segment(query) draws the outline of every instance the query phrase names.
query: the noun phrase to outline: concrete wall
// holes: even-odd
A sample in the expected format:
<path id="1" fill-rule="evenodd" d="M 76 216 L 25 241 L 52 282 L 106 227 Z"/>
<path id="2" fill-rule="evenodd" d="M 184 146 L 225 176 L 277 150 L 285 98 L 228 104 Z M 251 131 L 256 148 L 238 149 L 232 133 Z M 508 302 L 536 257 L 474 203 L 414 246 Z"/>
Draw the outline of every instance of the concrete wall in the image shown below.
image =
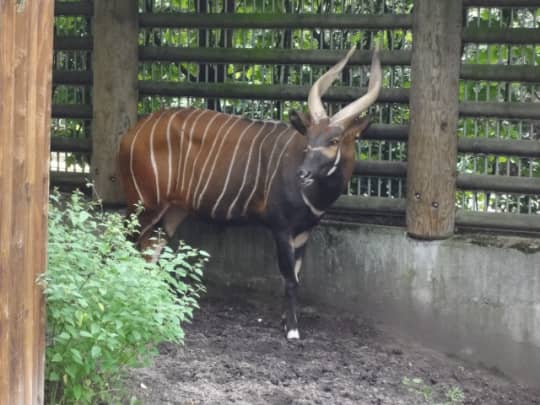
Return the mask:
<path id="1" fill-rule="evenodd" d="M 426 242 L 408 238 L 402 228 L 367 225 L 323 224 L 314 230 L 308 246 L 301 276 L 300 300 L 325 304 L 384 322 L 437 349 L 498 369 L 510 377 L 532 385 L 540 386 L 540 262 L 540 240 L 483 235 L 457 236 L 446 241 Z M 213 256 L 206 272 L 208 279 L 219 285 L 247 286 L 271 294 L 281 294 L 282 286 L 274 254 L 273 240 L 265 229 L 253 227 L 223 228 L 189 220 L 181 229 L 180 236 L 193 245 L 207 250 Z"/>

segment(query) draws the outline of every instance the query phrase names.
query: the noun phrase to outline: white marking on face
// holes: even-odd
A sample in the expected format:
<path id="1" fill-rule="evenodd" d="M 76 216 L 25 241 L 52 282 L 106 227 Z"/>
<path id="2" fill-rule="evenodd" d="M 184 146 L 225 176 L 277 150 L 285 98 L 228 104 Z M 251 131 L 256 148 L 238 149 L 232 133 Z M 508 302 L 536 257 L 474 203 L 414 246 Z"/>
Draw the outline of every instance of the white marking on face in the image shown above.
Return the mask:
<path id="1" fill-rule="evenodd" d="M 313 205 L 308 199 L 302 191 L 301 194 L 301 195 L 304 202 L 315 216 L 318 217 L 322 216 L 325 212 L 325 211 L 317 209 L 317 208 L 313 206 Z"/>
<path id="2" fill-rule="evenodd" d="M 155 130 L 160 121 L 164 115 L 163 111 L 155 121 L 152 127 L 150 135 L 150 147 L 151 163 L 154 175 L 155 182 L 156 188 L 156 196 L 157 204 L 161 203 L 160 202 L 160 197 L 159 176 L 158 169 L 155 157 L 154 144 L 154 136 Z"/>
<path id="3" fill-rule="evenodd" d="M 190 151 L 193 144 L 193 135 L 195 131 L 196 125 L 200 118 L 204 116 L 206 113 L 210 113 L 212 111 L 208 110 L 203 110 L 203 112 L 196 117 L 191 126 L 190 131 L 188 143 L 188 146 L 185 157 L 185 163 L 182 175 L 182 178 L 180 190 L 182 192 L 184 189 L 184 183 L 186 172 L 188 159 L 190 158 Z"/>
<path id="4" fill-rule="evenodd" d="M 237 116 L 229 116 L 220 128 L 219 127 L 213 137 L 213 141 L 210 150 L 207 154 L 201 170 L 199 174 L 199 178 L 193 194 L 193 204 L 195 207 L 195 201 L 197 198 L 200 186 L 203 179 L 203 175 L 210 160 L 212 156 L 212 153 L 217 142 L 221 138 L 220 133 L 221 129 L 225 128 L 228 123 L 233 119 L 237 119 Z M 233 123 L 229 129 L 230 131 L 230 128 L 235 125 Z M 200 206 L 200 201 L 199 204 Z"/>
<path id="5" fill-rule="evenodd" d="M 167 195 L 171 194 L 170 193 L 172 181 L 172 152 L 170 136 L 170 132 L 172 123 L 174 119 L 179 113 L 183 111 L 184 110 L 179 110 L 172 114 L 168 122 L 167 127 L 166 133 L 168 152 L 168 172 L 167 191 Z"/>
<path id="6" fill-rule="evenodd" d="M 335 161 L 332 167 L 327 174 L 327 176 L 330 176 L 336 171 L 341 158 L 341 148 L 338 148 L 337 156 Z"/>
<path id="7" fill-rule="evenodd" d="M 183 119 L 183 123 L 179 135 L 179 149 L 178 160 L 177 175 L 175 185 L 175 190 L 178 190 L 179 183 L 181 171 L 181 168 L 185 162 L 183 155 L 183 145 L 185 129 L 188 121 L 191 116 L 195 114 L 200 114 L 203 110 L 194 109 Z"/>
<path id="8" fill-rule="evenodd" d="M 260 136 L 264 132 L 267 122 L 264 122 L 259 130 L 254 137 L 249 149 L 248 154 L 246 165 L 244 169 L 243 179 L 240 187 L 228 210 L 227 215 L 227 219 L 230 219 L 232 216 L 232 211 L 236 205 L 241 194 L 246 184 L 247 180 L 247 176 L 249 168 L 251 161 L 252 154 L 254 146 Z"/>
<path id="9" fill-rule="evenodd" d="M 137 138 L 139 134 L 146 124 L 150 122 L 155 113 L 152 113 L 145 119 L 136 132 L 132 140 L 130 147 L 130 171 L 132 178 L 133 183 L 138 195 L 140 201 L 144 206 L 145 202 L 143 196 L 139 187 L 134 173 L 133 162 L 133 158 L 134 146 Z"/>
<path id="10" fill-rule="evenodd" d="M 193 160 L 192 171 L 186 194 L 187 198 L 189 199 L 191 194 L 190 193 L 192 182 L 195 175 L 195 170 L 197 166 L 197 162 L 201 153 L 206 136 L 211 125 L 216 118 L 223 115 L 222 113 L 215 113 L 213 117 L 210 119 L 205 128 L 202 134 L 201 138 L 200 147 L 197 153 L 197 154 Z"/>
<path id="11" fill-rule="evenodd" d="M 249 129 L 257 122 L 253 121 L 243 130 L 239 136 L 231 159 L 225 180 L 224 185 L 220 194 L 215 203 L 211 213 L 211 217 L 215 217 L 216 211 L 218 206 L 221 201 L 227 190 L 228 185 L 233 167 L 236 160 L 236 156 L 240 145 L 241 145 L 242 140 L 245 135 L 249 130 Z"/>
<path id="12" fill-rule="evenodd" d="M 299 276 L 302 264 L 302 258 L 300 258 L 296 260 L 294 269 L 296 282 L 298 283 L 299 281 Z"/>
<path id="13" fill-rule="evenodd" d="M 300 335 L 298 329 L 292 329 L 288 331 L 287 332 L 287 339 L 290 340 L 296 340 L 300 339 Z"/>
<path id="14" fill-rule="evenodd" d="M 266 133 L 261 142 L 258 149 L 258 157 L 257 168 L 255 176 L 255 181 L 251 192 L 244 205 L 242 212 L 242 216 L 245 216 L 249 205 L 257 189 L 261 170 L 262 156 L 262 151 L 264 143 L 269 136 L 276 131 L 280 126 L 276 124 L 272 129 Z"/>
<path id="15" fill-rule="evenodd" d="M 303 246 L 306 242 L 309 236 L 309 232 L 306 231 L 299 234 L 293 239 L 292 244 L 293 248 L 296 249 Z"/>
<path id="16" fill-rule="evenodd" d="M 215 155 L 212 166 L 204 187 L 198 198 L 197 209 L 199 208 L 203 197 L 212 179 L 215 168 L 218 160 L 219 160 L 221 151 L 227 137 L 231 132 L 232 128 L 239 122 L 241 122 L 241 117 L 234 117 L 238 120 L 232 124 L 224 135 L 221 139 L 221 142 Z M 211 156 L 211 150 L 209 154 Z"/>

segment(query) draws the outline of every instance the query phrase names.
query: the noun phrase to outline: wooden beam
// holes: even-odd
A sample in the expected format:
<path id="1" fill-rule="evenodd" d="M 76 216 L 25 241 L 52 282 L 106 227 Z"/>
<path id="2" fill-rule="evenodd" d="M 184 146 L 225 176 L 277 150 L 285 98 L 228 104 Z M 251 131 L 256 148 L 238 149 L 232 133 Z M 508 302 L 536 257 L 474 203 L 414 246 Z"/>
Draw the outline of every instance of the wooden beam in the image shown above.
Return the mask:
<path id="1" fill-rule="evenodd" d="M 47 262 L 47 228 L 48 174 L 53 35 L 53 0 L 5 0 L 0 2 L 0 188 L 0 210 L 1 214 L 0 227 L 0 404 L 43 404 L 44 395 L 45 305 L 41 288 L 36 283 L 37 276 L 45 271 Z"/>
<path id="2" fill-rule="evenodd" d="M 540 66 L 516 65 L 505 65 L 483 64 L 463 64 L 461 68 L 460 77 L 465 80 L 496 81 L 540 83 Z"/>
<path id="3" fill-rule="evenodd" d="M 487 7 L 485 8 L 494 7 L 524 7 L 531 8 L 540 7 L 540 0 L 463 0 L 464 6 L 467 7 Z"/>
<path id="4" fill-rule="evenodd" d="M 366 15 L 350 14 L 305 14 L 243 13 L 141 13 L 139 17 L 139 23 L 142 28 L 241 28 L 288 29 L 292 27 L 296 29 L 307 28 L 315 28 L 328 29 L 332 28 L 349 29 L 411 29 L 411 16 L 407 14 Z"/>
<path id="5" fill-rule="evenodd" d="M 55 16 L 84 16 L 91 17 L 93 14 L 93 5 L 91 0 L 73 1 L 68 2 L 64 1 L 60 1 L 56 0 L 55 3 L 55 11 L 54 9 Z"/>
<path id="6" fill-rule="evenodd" d="M 471 26 L 464 29 L 463 34 L 463 42 L 468 43 L 495 44 L 513 44 L 518 45 L 535 44 L 540 42 L 540 29 L 536 28 L 490 28 Z"/>
<path id="7" fill-rule="evenodd" d="M 244 83 L 204 83 L 153 81 L 139 81 L 139 93 L 143 95 L 155 95 L 175 97 L 204 97 L 238 99 L 261 99 L 284 100 L 306 100 L 311 86 L 271 85 L 255 85 Z M 342 87 L 331 87 L 323 97 L 323 101 L 334 102 L 351 102 L 366 93 L 367 88 Z M 409 103 L 409 90 L 397 88 L 382 89 L 377 102 Z"/>
<path id="8" fill-rule="evenodd" d="M 117 177 L 117 150 L 120 136 L 137 121 L 137 105 L 138 37 L 139 32 L 137 21 L 138 12 L 137 3 L 131 0 L 95 0 L 93 27 L 94 38 L 93 65 L 93 101 L 92 146 L 93 154 L 91 162 L 92 177 L 97 194 L 107 203 L 123 201 L 123 193 Z"/>
<path id="9" fill-rule="evenodd" d="M 454 230 L 456 177 L 458 102 L 458 89 L 461 51 L 462 5 L 461 0 L 416 0 L 413 19 L 414 44 L 411 64 L 410 125 L 408 149 L 407 198 L 407 230 L 410 236 L 426 239 L 438 239 L 450 237 Z"/>
<path id="10" fill-rule="evenodd" d="M 250 48 L 194 48 L 165 46 L 161 47 L 155 46 L 140 46 L 139 55 L 141 61 L 155 61 L 186 62 L 262 64 L 300 64 L 323 65 L 332 65 L 342 58 L 345 52 L 344 50 L 322 50 Z M 380 53 L 381 65 L 410 65 L 411 51 L 398 50 L 386 51 L 382 50 Z M 367 65 L 371 63 L 372 51 L 358 50 L 352 56 L 347 65 Z"/>
<path id="11" fill-rule="evenodd" d="M 496 117 L 510 119 L 540 119 L 540 108 L 538 108 L 536 103 L 502 102 L 461 102 L 459 105 L 460 116 L 483 117 Z"/>
<path id="12" fill-rule="evenodd" d="M 484 175 L 459 174 L 457 178 L 457 188 L 464 190 L 478 190 L 496 192 L 519 194 L 540 195 L 540 179 L 533 177 L 504 176 Z"/>

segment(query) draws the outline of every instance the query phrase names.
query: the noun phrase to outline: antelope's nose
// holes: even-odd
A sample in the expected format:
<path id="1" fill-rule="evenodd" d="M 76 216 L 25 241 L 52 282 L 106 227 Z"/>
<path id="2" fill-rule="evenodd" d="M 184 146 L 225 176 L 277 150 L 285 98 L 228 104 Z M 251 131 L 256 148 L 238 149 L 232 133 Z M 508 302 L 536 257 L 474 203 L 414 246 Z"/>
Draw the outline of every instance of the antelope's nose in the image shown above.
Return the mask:
<path id="1" fill-rule="evenodd" d="M 303 169 L 299 169 L 297 173 L 298 177 L 300 180 L 301 184 L 305 185 L 309 185 L 313 182 L 312 175 L 311 171 L 310 171 Z"/>

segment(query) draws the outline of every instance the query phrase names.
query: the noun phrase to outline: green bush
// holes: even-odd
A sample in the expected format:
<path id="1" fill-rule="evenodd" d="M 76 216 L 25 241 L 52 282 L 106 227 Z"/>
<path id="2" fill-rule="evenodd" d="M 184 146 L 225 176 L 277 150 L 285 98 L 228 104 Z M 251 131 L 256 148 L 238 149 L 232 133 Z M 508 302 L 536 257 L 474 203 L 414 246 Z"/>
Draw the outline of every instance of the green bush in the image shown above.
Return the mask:
<path id="1" fill-rule="evenodd" d="M 49 235 L 48 270 L 40 280 L 44 287 L 47 303 L 46 394 L 48 404 L 85 404 L 118 401 L 121 396 L 121 380 L 127 368 L 147 364 L 157 352 L 156 345 L 162 341 L 181 342 L 184 336 L 181 324 L 191 319 L 202 289 L 202 268 L 209 255 L 181 243 L 176 253 L 166 247 L 158 264 L 148 263 L 126 237 L 135 231 L 138 225 L 134 217 L 126 220 L 118 214 L 104 212 L 94 203 L 86 201 L 81 193 L 75 192 L 65 201 L 57 192 L 52 195 L 49 210 Z"/>

